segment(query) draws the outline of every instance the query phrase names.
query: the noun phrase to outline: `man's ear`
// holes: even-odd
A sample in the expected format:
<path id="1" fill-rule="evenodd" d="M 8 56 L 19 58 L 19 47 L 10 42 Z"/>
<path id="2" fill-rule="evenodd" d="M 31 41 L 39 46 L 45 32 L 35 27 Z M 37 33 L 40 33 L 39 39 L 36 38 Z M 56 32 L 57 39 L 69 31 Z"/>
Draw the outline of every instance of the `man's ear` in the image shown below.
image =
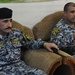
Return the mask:
<path id="1" fill-rule="evenodd" d="M 64 16 L 66 16 L 67 12 L 64 12 Z"/>

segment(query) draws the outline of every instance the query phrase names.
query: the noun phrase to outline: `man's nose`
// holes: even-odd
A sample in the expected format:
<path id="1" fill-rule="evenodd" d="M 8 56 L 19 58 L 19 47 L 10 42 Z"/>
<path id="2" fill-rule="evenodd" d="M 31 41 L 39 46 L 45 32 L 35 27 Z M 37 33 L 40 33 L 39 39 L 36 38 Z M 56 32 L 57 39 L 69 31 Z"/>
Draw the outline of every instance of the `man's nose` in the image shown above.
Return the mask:
<path id="1" fill-rule="evenodd" d="M 12 27 L 12 24 L 9 20 L 8 23 L 8 27 Z"/>

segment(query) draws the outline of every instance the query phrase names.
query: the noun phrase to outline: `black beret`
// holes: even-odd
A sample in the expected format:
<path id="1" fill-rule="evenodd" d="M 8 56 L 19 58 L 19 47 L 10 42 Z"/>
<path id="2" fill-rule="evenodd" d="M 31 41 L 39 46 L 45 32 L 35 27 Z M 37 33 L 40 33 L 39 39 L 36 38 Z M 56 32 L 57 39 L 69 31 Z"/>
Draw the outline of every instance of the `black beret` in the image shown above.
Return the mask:
<path id="1" fill-rule="evenodd" d="M 11 18 L 12 18 L 12 10 L 8 8 L 4 7 L 2 8 L 0 8 L 0 19 Z"/>

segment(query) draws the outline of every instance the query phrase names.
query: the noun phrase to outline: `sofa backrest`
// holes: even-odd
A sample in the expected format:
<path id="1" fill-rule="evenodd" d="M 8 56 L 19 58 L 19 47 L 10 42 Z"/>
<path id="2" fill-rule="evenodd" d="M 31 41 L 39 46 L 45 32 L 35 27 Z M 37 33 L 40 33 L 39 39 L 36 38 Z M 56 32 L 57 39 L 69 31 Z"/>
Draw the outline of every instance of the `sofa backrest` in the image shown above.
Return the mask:
<path id="1" fill-rule="evenodd" d="M 33 30 L 33 32 L 35 39 L 41 38 L 42 40 L 49 41 L 50 39 L 50 34 L 52 29 L 57 22 L 61 19 L 63 15 L 63 11 L 59 11 L 48 15 L 41 20 L 40 22 L 35 25 L 34 26 L 32 30 Z"/>
<path id="2" fill-rule="evenodd" d="M 33 40 L 34 38 L 34 36 L 32 30 L 26 26 L 22 25 L 19 23 L 13 20 L 12 22 L 13 28 L 16 28 L 20 30 L 28 36 L 30 36 Z"/>

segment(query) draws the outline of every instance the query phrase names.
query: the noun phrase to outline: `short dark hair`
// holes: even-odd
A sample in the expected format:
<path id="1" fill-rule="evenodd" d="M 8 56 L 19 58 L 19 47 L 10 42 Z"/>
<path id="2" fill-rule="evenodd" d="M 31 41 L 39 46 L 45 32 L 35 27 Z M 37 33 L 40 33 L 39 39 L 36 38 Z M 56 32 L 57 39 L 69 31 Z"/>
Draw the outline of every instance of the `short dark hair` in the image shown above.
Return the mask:
<path id="1" fill-rule="evenodd" d="M 65 3 L 64 10 L 64 11 L 68 11 L 68 7 L 71 6 L 75 7 L 75 3 L 74 2 L 70 2 L 66 4 Z"/>
<path id="2" fill-rule="evenodd" d="M 1 7 L 3 8 L 0 8 L 0 19 L 11 18 L 12 16 L 12 12 L 14 12 L 10 9 L 5 7 Z"/>

